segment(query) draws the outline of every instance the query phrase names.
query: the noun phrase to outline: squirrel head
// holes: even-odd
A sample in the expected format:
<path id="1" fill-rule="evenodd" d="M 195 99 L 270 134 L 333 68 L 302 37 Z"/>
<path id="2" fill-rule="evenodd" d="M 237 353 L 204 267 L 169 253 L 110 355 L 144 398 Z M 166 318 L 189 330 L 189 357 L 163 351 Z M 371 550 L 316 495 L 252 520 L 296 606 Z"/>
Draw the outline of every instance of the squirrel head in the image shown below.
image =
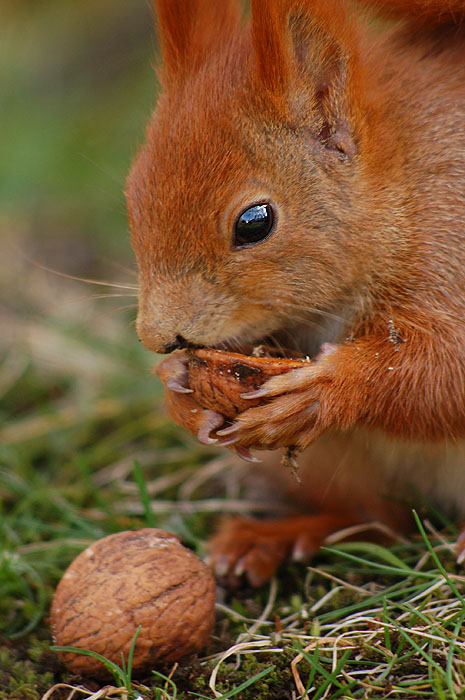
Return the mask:
<path id="1" fill-rule="evenodd" d="M 140 272 L 138 332 L 146 347 L 160 353 L 185 345 L 230 345 L 255 342 L 286 327 L 308 322 L 309 314 L 321 314 L 353 301 L 354 291 L 365 285 L 365 272 L 356 251 L 366 245 L 359 227 L 364 191 L 360 153 L 364 147 L 366 111 L 361 83 L 356 31 L 341 2 L 298 0 L 251 0 L 251 18 L 244 22 L 235 0 L 156 0 L 163 63 L 160 69 L 161 95 L 146 134 L 146 142 L 134 162 L 126 188 L 132 240 Z"/>

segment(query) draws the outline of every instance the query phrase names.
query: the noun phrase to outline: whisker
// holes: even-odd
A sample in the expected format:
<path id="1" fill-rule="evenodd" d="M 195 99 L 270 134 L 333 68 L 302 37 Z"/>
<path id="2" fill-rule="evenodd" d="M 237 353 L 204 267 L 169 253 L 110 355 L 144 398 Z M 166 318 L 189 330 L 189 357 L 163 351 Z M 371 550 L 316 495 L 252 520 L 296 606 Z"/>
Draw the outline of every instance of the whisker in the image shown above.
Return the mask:
<path id="1" fill-rule="evenodd" d="M 68 279 L 81 282 L 103 286 L 132 290 L 137 291 L 139 286 L 133 285 L 127 285 L 109 282 L 107 281 L 84 278 L 72 275 L 65 273 L 59 271 L 48 267 L 37 261 L 29 259 L 29 262 L 40 269 L 58 276 Z"/>
<path id="2" fill-rule="evenodd" d="M 91 295 L 89 298 L 94 300 L 99 299 L 117 298 L 126 297 L 132 297 L 136 298 L 139 296 L 136 294 L 119 294 L 115 293 L 109 294 L 111 293 L 107 294 L 99 294 Z M 133 306 L 137 306 L 136 304 Z"/>
<path id="3" fill-rule="evenodd" d="M 79 153 L 80 157 L 86 160 L 115 183 L 118 185 L 121 191 L 124 187 L 124 182 L 114 174 L 104 168 L 98 163 L 92 159 L 85 153 Z M 117 198 L 115 195 L 110 195 L 109 193 L 105 193 L 120 202 L 124 201 L 123 197 L 121 196 Z"/>
<path id="4" fill-rule="evenodd" d="M 102 261 L 109 265 L 135 277 L 138 277 L 138 270 L 136 264 L 132 267 L 127 266 L 118 261 L 112 260 L 103 256 Z"/>
<path id="5" fill-rule="evenodd" d="M 114 308 L 109 311 L 102 312 L 94 316 L 94 321 L 98 321 L 104 318 L 108 318 L 116 314 L 128 309 L 136 309 L 136 305 L 128 305 L 130 306 L 125 306 Z M 136 320 L 135 318 L 131 320 L 130 325 L 135 324 Z"/>
<path id="6" fill-rule="evenodd" d="M 137 304 L 129 304 L 131 305 L 126 305 L 118 307 L 111 312 L 117 312 L 134 309 L 137 309 Z M 135 319 L 133 322 L 135 323 Z"/>
<path id="7" fill-rule="evenodd" d="M 313 314 L 329 320 L 335 321 L 341 323 L 347 322 L 347 318 L 339 314 L 323 309 L 311 306 L 310 304 L 306 305 L 304 300 L 298 304 L 286 299 L 281 299 L 277 298 L 276 302 L 282 309 L 285 305 L 286 310 L 294 308 L 302 312 L 302 307 L 305 306 L 305 313 Z M 254 302 L 255 305 L 269 306 L 269 303 L 261 302 Z M 303 320 L 308 316 L 301 314 L 300 318 Z"/>
<path id="8" fill-rule="evenodd" d="M 273 332 L 272 334 L 269 335 L 270 340 L 280 353 L 280 354 L 284 356 L 286 355 L 286 351 L 287 349 L 276 336 Z"/>
<path id="9" fill-rule="evenodd" d="M 307 317 L 303 314 L 291 313 L 287 313 L 285 319 L 286 317 L 286 322 L 290 321 L 297 324 L 307 327 L 307 328 L 316 329 L 320 331 L 325 331 L 325 326 L 323 322 L 318 322 L 318 320 Z M 336 320 L 340 323 L 347 323 L 347 320 L 341 317 Z M 322 312 L 318 314 L 322 319 L 326 319 L 326 314 Z M 334 316 L 329 316 L 329 320 L 335 321 L 336 319 Z M 316 310 L 314 313 L 316 314 Z"/>
<path id="10" fill-rule="evenodd" d="M 276 308 L 295 308 L 302 312 L 305 311 L 305 313 L 318 315 L 339 322 L 345 322 L 347 319 L 343 316 L 332 311 L 327 310 L 312 306 L 310 302 L 306 304 L 305 297 L 300 297 L 299 303 L 294 302 L 289 298 L 276 295 L 272 297 L 268 296 L 266 301 L 254 300 L 252 304 L 253 306 L 262 307 L 268 309 L 272 306 L 276 306 Z"/>

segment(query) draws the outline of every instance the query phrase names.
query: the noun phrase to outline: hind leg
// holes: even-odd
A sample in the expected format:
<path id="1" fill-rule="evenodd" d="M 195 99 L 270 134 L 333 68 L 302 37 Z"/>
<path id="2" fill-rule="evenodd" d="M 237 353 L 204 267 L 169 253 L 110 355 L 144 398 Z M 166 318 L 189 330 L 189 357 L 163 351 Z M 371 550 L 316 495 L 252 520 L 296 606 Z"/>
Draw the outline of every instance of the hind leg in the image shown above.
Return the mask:
<path id="1" fill-rule="evenodd" d="M 388 482 L 383 479 L 379 467 L 379 456 L 384 451 L 373 453 L 367 449 L 367 441 L 361 436 L 334 434 L 322 438 L 299 457 L 299 482 L 280 462 L 280 452 L 258 453 L 263 459 L 263 463 L 250 468 L 249 472 L 259 473 L 264 483 L 262 497 L 273 507 L 272 495 L 277 495 L 281 501 L 293 505 L 299 514 L 276 520 L 259 520 L 235 517 L 223 520 L 208 546 L 208 558 L 217 575 L 232 583 L 237 583 L 239 576 L 245 576 L 252 585 L 259 586 L 266 582 L 286 559 L 305 562 L 310 560 L 327 538 L 334 533 L 357 525 L 361 526 L 357 539 L 385 540 L 390 538 L 373 527 L 373 523 L 381 524 L 394 531 L 401 532 L 408 530 L 411 524 L 410 509 L 399 503 L 400 493 L 397 488 L 394 496 L 385 497 L 390 491 Z M 265 494 L 265 486 L 271 487 L 274 491 Z M 260 495 L 260 489 L 256 488 L 254 496 Z"/>
<path id="2" fill-rule="evenodd" d="M 208 548 L 208 559 L 216 574 L 234 584 L 240 576 L 245 575 L 252 586 L 261 586 L 272 576 L 285 559 L 291 558 L 295 561 L 308 561 L 323 543 L 327 536 L 338 530 L 360 522 L 355 514 L 344 513 L 340 512 L 298 516 L 285 519 L 265 521 L 242 518 L 229 518 L 223 521 L 216 535 L 210 540 Z"/>

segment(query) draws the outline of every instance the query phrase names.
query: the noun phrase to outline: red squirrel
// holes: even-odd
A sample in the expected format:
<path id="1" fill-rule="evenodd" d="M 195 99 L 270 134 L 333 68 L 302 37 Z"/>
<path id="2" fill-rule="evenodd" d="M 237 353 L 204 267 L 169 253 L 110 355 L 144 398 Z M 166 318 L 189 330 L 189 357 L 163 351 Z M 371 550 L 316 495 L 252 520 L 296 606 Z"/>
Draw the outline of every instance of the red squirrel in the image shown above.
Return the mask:
<path id="1" fill-rule="evenodd" d="M 280 491 L 286 490 L 301 511 L 295 517 L 273 521 L 233 518 L 225 521 L 210 543 L 210 559 L 218 574 L 245 575 L 254 586 L 264 583 L 287 556 L 307 560 L 332 532 L 376 519 L 402 529 L 410 518 L 407 498 L 430 501 L 463 519 L 465 512 L 465 125 L 465 0 L 367 0 L 356 8 L 340 0 L 252 0 L 246 13 L 238 0 L 155 0 L 162 58 L 160 98 L 128 178 L 127 197 L 132 240 L 140 272 L 139 337 L 151 351 L 171 354 L 158 366 L 173 417 L 207 443 L 223 444 L 250 460 L 264 454 L 263 471 Z M 186 389 L 186 347 L 199 346 L 233 349 L 270 340 L 307 353 L 316 361 L 268 381 L 254 395 L 268 397 L 267 404 L 245 410 L 228 426 L 219 414 L 199 408 Z M 280 446 L 306 448 L 301 458 L 302 484 L 293 481 L 278 463 Z M 254 447 L 271 448 L 270 453 L 250 452 Z M 386 16 L 371 22 L 377 11 Z"/>

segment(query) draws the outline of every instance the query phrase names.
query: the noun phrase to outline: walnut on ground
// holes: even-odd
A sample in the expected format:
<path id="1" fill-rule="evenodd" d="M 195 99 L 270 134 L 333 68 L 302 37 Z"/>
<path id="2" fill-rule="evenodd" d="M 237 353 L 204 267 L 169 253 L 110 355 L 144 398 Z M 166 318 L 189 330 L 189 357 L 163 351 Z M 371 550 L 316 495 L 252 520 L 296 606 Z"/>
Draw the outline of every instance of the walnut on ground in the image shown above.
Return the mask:
<path id="1" fill-rule="evenodd" d="M 175 535 L 162 530 L 147 528 L 141 530 L 119 532 L 97 541 L 80 554 L 69 566 L 57 588 L 51 608 L 51 626 L 55 644 L 62 646 L 71 646 L 94 651 L 121 665 L 121 652 L 127 661 L 130 646 L 139 625 L 141 629 L 137 639 L 133 661 L 133 670 L 139 675 L 157 666 L 178 660 L 201 649 L 206 644 L 214 623 L 215 583 L 210 569 L 192 552 L 183 546 Z M 73 653 L 61 653 L 62 660 L 74 674 L 101 676 L 106 674 L 102 663 L 92 657 Z"/>

